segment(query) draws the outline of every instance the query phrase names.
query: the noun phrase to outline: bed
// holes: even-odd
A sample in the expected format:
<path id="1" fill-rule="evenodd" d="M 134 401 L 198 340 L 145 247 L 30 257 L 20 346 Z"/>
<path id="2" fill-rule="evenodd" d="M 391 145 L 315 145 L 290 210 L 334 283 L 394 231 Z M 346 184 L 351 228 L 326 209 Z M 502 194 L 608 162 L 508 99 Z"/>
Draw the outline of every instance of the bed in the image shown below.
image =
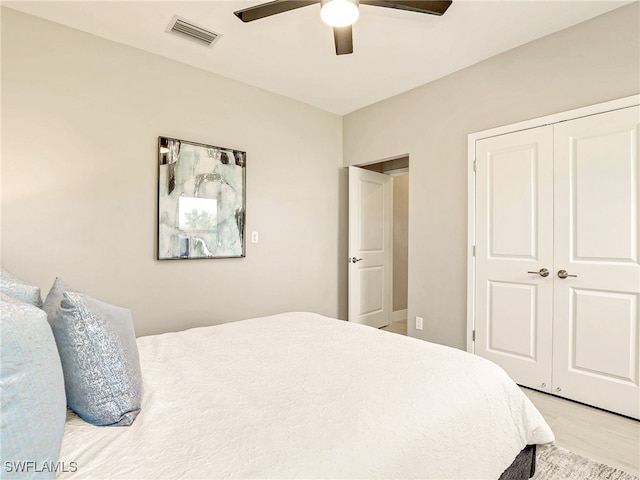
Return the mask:
<path id="1" fill-rule="evenodd" d="M 342 478 L 434 478 L 472 479 L 527 478 L 533 474 L 536 444 L 553 442 L 553 433 L 537 410 L 504 371 L 491 362 L 459 350 L 311 313 L 288 313 L 136 339 L 142 382 L 140 410 L 128 426 L 93 426 L 68 409 L 59 455 L 55 461 L 58 479 L 83 479 Z"/>

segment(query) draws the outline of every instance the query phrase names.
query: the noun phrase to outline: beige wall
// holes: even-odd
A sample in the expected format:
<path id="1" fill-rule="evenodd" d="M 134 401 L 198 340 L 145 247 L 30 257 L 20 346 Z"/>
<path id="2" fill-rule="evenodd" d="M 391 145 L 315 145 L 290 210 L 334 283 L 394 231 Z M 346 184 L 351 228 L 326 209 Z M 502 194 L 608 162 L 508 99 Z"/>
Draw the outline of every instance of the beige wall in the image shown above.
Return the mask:
<path id="1" fill-rule="evenodd" d="M 411 162 L 409 205 L 409 335 L 461 348 L 466 346 L 467 142 L 467 134 L 493 127 L 640 93 L 640 56 L 639 7 L 638 2 L 497 56 L 409 92 L 347 115 L 344 121 L 344 149 L 345 165 L 354 165 L 409 154 Z M 425 317 L 424 331 L 415 331 L 413 320 L 415 316 Z"/>
<path id="2" fill-rule="evenodd" d="M 14 274 L 40 285 L 46 295 L 56 275 L 99 299 L 133 309 L 137 334 L 141 335 L 292 310 L 307 310 L 343 318 L 346 313 L 346 263 L 337 260 L 346 257 L 345 214 L 339 207 L 346 188 L 342 176 L 342 118 L 312 107 L 129 47 L 3 8 L 2 20 L 2 264 Z M 248 243 L 246 259 L 155 261 L 157 177 L 156 146 L 159 134 L 247 151 L 247 232 L 260 231 L 260 244 Z"/>
<path id="3" fill-rule="evenodd" d="M 125 46 L 3 8 L 2 13 L 2 190 L 1 233 L 3 266 L 42 287 L 45 294 L 56 275 L 100 299 L 132 308 L 139 335 L 290 310 L 309 310 L 342 318 L 346 316 L 346 215 L 346 174 L 339 167 L 410 155 L 409 318 L 424 316 L 426 330 L 417 333 L 409 321 L 410 335 L 465 348 L 467 133 L 638 93 L 640 89 L 640 13 L 637 3 L 523 46 L 399 96 L 348 115 L 343 119 L 300 103 Z M 156 202 L 156 136 L 163 135 L 247 150 L 247 231 L 260 231 L 260 244 L 247 244 L 246 259 L 157 262 L 155 258 Z"/>

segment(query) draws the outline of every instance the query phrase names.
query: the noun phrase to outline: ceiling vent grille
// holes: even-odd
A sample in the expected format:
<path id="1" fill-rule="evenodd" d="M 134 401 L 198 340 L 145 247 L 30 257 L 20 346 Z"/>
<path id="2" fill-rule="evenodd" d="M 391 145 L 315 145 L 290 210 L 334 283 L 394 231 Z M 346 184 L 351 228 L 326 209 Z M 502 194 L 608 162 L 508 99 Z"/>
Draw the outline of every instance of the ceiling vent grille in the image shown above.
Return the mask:
<path id="1" fill-rule="evenodd" d="M 180 36 L 206 46 L 211 47 L 222 35 L 197 25 L 190 21 L 180 17 L 174 16 L 169 25 L 166 31 Z"/>

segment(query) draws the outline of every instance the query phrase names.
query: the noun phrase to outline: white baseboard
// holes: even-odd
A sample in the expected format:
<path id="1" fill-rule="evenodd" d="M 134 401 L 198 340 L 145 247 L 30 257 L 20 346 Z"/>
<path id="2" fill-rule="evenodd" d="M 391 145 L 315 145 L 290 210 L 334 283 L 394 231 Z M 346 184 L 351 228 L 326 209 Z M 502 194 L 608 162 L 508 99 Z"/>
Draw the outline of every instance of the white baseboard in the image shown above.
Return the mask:
<path id="1" fill-rule="evenodd" d="M 392 316 L 392 321 L 395 322 L 403 321 L 407 320 L 407 308 L 403 310 L 393 311 Z"/>

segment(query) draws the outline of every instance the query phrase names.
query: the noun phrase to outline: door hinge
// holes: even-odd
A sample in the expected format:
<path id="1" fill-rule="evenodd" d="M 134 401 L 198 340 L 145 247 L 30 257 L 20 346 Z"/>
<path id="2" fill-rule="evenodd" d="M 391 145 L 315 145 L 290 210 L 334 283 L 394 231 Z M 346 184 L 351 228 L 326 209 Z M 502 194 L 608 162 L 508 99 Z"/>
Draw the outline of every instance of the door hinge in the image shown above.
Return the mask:
<path id="1" fill-rule="evenodd" d="M 473 245 L 472 250 L 472 256 L 475 257 L 476 255 L 476 247 L 477 246 Z"/>
<path id="2" fill-rule="evenodd" d="M 477 168 L 477 162 L 475 159 L 473 162 L 473 172 L 476 172 Z"/>
<path id="3" fill-rule="evenodd" d="M 474 329 L 472 332 L 472 341 L 475 341 L 476 337 L 476 332 Z"/>

